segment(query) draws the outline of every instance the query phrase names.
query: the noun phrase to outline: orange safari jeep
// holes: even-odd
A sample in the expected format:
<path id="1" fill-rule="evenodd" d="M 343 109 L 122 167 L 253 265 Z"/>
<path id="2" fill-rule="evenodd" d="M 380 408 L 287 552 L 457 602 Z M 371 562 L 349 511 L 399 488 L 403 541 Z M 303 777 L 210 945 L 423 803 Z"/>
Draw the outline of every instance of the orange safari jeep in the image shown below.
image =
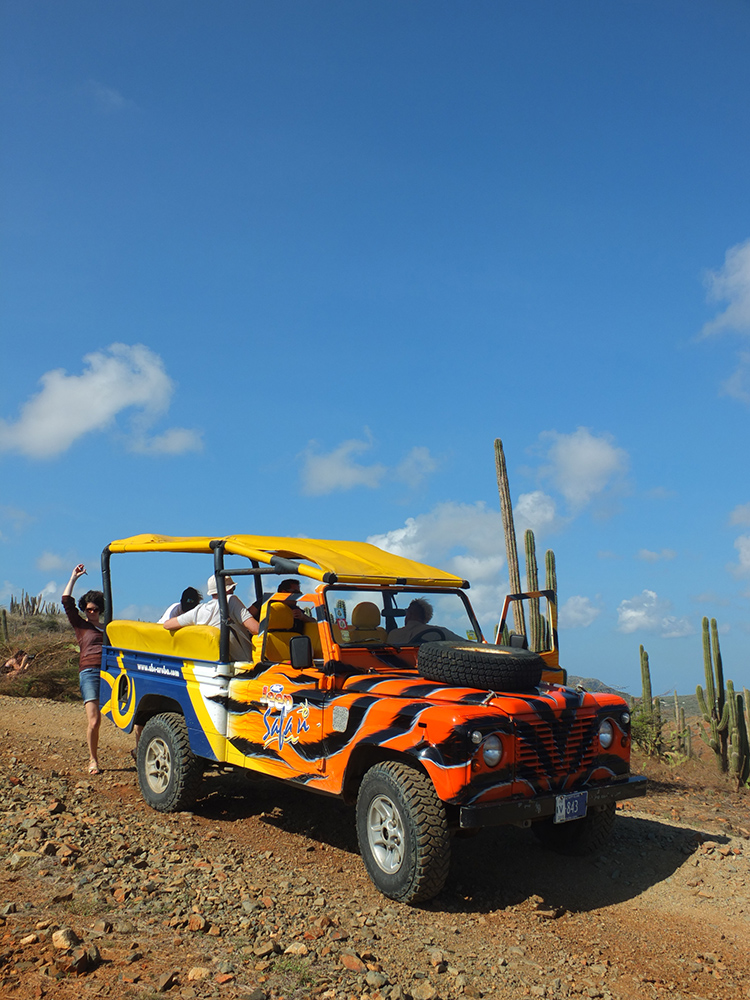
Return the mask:
<path id="1" fill-rule="evenodd" d="M 388 897 L 407 902 L 429 899 L 440 891 L 447 877 L 452 833 L 501 824 L 528 825 L 546 846 L 568 853 L 583 854 L 601 847 L 613 827 L 616 801 L 646 793 L 646 778 L 630 776 L 630 713 L 621 697 L 569 689 L 555 649 L 540 653 L 527 650 L 523 636 L 512 636 L 510 647 L 485 643 L 461 578 L 358 542 L 238 535 L 219 538 L 142 535 L 112 542 L 102 553 L 107 635 L 102 660 L 102 711 L 124 730 L 145 726 L 137 754 L 138 778 L 144 799 L 156 810 L 185 810 L 194 802 L 204 770 L 213 764 L 234 765 L 355 803 L 360 852 L 373 883 Z M 111 555 L 131 552 L 207 553 L 206 570 L 218 578 L 252 576 L 261 619 L 258 636 L 240 635 L 230 620 L 225 589 L 219 586 L 220 628 L 192 625 L 171 633 L 158 624 L 116 618 L 111 585 Z M 295 594 L 262 592 L 267 573 L 309 580 L 311 591 L 294 602 Z M 547 632 L 555 639 L 554 593 L 514 595 L 514 599 L 547 597 Z"/>

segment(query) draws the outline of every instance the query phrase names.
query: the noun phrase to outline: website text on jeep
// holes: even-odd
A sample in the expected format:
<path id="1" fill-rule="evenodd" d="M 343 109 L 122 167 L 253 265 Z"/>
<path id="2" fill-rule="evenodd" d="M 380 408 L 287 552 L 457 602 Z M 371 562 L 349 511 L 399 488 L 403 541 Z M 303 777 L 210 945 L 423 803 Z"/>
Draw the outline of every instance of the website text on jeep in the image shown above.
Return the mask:
<path id="1" fill-rule="evenodd" d="M 102 553 L 107 638 L 102 659 L 102 712 L 124 731 L 143 724 L 137 759 L 139 787 L 150 807 L 165 811 L 190 809 L 206 769 L 219 765 L 247 769 L 355 804 L 360 852 L 373 883 L 385 896 L 411 903 L 435 897 L 446 882 L 453 834 L 501 824 L 528 826 L 547 847 L 570 854 L 591 853 L 603 845 L 612 830 L 617 800 L 645 794 L 647 779 L 630 775 L 630 713 L 622 697 L 567 688 L 556 648 L 539 653 L 528 650 L 523 636 L 512 636 L 508 647 L 485 642 L 467 595 L 468 583 L 455 576 L 360 542 L 240 535 L 217 538 L 142 535 L 111 542 Z M 224 585 L 217 586 L 221 627 L 191 625 L 170 633 L 160 624 L 116 618 L 111 555 L 133 553 L 206 553 L 206 575 L 252 579 L 261 621 L 258 636 L 243 635 L 230 618 Z M 297 602 L 307 615 L 295 615 L 290 593 L 263 593 L 267 575 L 296 577 L 310 588 Z M 546 600 L 547 631 L 556 636 L 555 594 L 545 591 L 505 599 Z"/>

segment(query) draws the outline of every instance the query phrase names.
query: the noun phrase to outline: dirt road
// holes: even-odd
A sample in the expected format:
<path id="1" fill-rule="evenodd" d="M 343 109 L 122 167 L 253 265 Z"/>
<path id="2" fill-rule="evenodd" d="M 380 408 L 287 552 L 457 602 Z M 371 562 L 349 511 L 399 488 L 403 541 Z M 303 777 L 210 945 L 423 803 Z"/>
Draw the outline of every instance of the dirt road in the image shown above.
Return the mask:
<path id="1" fill-rule="evenodd" d="M 379 895 L 367 878 L 356 849 L 352 812 L 342 804 L 269 782 L 228 774 L 209 776 L 195 814 L 164 815 L 151 811 L 140 798 L 129 738 L 105 722 L 102 729 L 102 777 L 88 778 L 82 706 L 0 697 L 0 996 L 21 998 L 148 997 L 163 993 L 173 997 L 282 998 L 451 1000 L 458 997 L 643 998 L 750 998 L 750 849 L 745 820 L 746 797 L 712 794 L 688 781 L 657 781 L 657 795 L 619 813 L 615 836 L 605 854 L 595 859 L 564 859 L 543 850 L 528 830 L 502 829 L 455 841 L 451 873 L 444 893 L 421 909 L 398 905 Z"/>

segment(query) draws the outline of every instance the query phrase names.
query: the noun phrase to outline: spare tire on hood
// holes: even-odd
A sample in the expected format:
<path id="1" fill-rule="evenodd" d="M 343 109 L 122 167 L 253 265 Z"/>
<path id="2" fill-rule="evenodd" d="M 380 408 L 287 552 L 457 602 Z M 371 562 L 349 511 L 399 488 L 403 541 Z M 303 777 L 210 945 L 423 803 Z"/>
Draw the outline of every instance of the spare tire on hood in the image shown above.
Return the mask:
<path id="1" fill-rule="evenodd" d="M 419 647 L 417 666 L 420 675 L 429 680 L 461 686 L 497 691 L 522 691 L 535 687 L 540 681 L 545 662 L 539 654 L 525 649 L 480 643 L 442 641 L 425 643 Z"/>

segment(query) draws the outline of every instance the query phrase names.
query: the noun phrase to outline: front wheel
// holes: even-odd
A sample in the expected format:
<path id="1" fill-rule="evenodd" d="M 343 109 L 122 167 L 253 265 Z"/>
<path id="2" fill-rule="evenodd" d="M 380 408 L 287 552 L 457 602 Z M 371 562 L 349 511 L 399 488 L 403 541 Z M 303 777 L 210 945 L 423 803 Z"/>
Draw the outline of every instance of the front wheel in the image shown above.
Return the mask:
<path id="1" fill-rule="evenodd" d="M 546 847 L 564 855 L 581 857 L 598 852 L 610 838 L 616 817 L 616 804 L 613 802 L 591 811 L 584 818 L 560 824 L 554 824 L 550 818 L 532 824 L 532 830 L 542 844 Z"/>
<path id="2" fill-rule="evenodd" d="M 445 810 L 428 776 L 406 764 L 396 761 L 387 761 L 372 767 L 364 776 L 357 799 L 357 829 L 360 852 L 371 880 L 385 896 L 406 903 L 414 903 L 432 898 L 441 891 L 447 878 L 450 860 L 450 842 Z"/>
<path id="3" fill-rule="evenodd" d="M 201 781 L 203 770 L 202 762 L 191 752 L 187 727 L 183 717 L 176 713 L 165 713 L 151 718 L 145 726 L 138 745 L 137 763 L 139 786 L 145 800 L 154 809 L 167 812 L 186 810 L 194 804 Z"/>

